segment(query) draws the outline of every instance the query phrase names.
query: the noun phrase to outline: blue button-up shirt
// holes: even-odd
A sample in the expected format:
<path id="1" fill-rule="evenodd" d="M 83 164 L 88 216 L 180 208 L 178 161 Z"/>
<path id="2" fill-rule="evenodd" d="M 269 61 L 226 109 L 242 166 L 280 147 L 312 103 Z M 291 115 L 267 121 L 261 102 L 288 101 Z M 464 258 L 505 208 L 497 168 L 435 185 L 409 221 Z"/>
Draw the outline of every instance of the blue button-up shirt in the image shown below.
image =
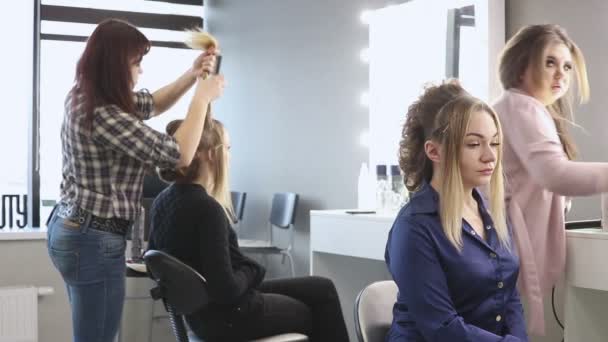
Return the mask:
<path id="1" fill-rule="evenodd" d="M 399 291 L 393 310 L 393 321 L 386 341 L 431 342 L 488 342 L 492 341 L 515 342 L 528 341 L 522 307 L 516 286 L 519 267 L 513 246 L 511 251 L 501 245 L 483 200 L 477 190 L 472 191 L 478 203 L 486 234 L 486 240 L 482 239 L 464 219 L 462 228 L 463 246 L 461 251 L 457 250 L 447 238 L 442 228 L 439 215 L 439 195 L 430 185 L 425 184 L 399 213 L 390 232 L 386 248 L 385 259 L 393 278 L 398 285 Z"/>

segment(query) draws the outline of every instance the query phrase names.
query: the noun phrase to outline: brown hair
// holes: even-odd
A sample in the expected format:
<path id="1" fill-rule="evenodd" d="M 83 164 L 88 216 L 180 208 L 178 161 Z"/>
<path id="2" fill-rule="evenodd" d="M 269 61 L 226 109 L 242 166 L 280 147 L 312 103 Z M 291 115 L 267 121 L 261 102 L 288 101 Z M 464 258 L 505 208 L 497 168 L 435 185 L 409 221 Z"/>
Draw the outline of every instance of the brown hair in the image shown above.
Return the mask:
<path id="1" fill-rule="evenodd" d="M 136 108 L 132 91 L 133 83 L 131 75 L 131 65 L 134 59 L 140 61 L 150 48 L 150 42 L 137 28 L 125 21 L 114 19 L 107 19 L 99 24 L 88 39 L 86 46 L 77 64 L 74 87 L 71 92 L 78 100 L 72 102 L 72 110 L 75 110 L 77 106 L 82 105 L 86 116 L 85 122 L 88 127 L 92 126 L 94 111 L 96 107 L 106 105 L 115 105 L 127 113 L 136 113 Z"/>
<path id="2" fill-rule="evenodd" d="M 409 106 L 406 116 L 406 120 L 402 130 L 402 136 L 399 149 L 399 165 L 404 174 L 404 182 L 409 191 L 417 191 L 424 181 L 430 181 L 432 174 L 432 163 L 427 157 L 424 151 L 424 142 L 430 138 L 436 117 L 443 106 L 455 98 L 467 94 L 458 81 L 454 79 L 444 81 L 441 85 L 430 85 L 426 86 L 423 94 L 414 103 Z"/>
<path id="3" fill-rule="evenodd" d="M 569 38 L 565 30 L 555 24 L 546 24 L 542 25 L 531 25 L 521 28 L 506 44 L 501 55 L 499 65 L 499 76 L 504 90 L 521 86 L 521 77 L 529 66 L 531 67 L 534 82 L 540 82 L 540 71 L 544 66 L 543 56 L 544 50 L 551 44 L 564 44 L 569 50 L 573 59 L 573 70 L 576 75 L 578 96 L 581 103 L 587 101 L 590 93 L 584 56 L 582 52 L 573 40 Z M 574 159 L 577 153 L 575 144 L 567 129 L 567 123 L 573 121 L 573 113 L 571 103 L 572 91 L 569 96 L 565 96 L 546 107 L 553 117 L 559 137 L 565 152 L 570 159 Z"/>

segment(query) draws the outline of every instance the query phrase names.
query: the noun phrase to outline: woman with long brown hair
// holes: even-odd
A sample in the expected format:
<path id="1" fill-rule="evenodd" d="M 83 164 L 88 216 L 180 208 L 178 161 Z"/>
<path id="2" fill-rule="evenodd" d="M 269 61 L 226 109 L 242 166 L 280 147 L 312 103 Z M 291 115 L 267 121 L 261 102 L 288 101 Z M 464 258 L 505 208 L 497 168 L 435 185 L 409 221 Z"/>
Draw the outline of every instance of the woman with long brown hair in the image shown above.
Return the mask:
<path id="1" fill-rule="evenodd" d="M 212 49 L 201 54 L 187 71 L 173 82 L 151 94 L 145 90 L 133 92 L 142 71 L 140 63 L 150 48 L 150 42 L 137 28 L 122 20 L 110 19 L 99 24 L 88 39 L 84 51 L 77 64 L 75 82 L 65 101 L 65 113 L 61 130 L 62 150 L 62 168 L 61 197 L 48 220 L 48 248 L 51 259 L 65 281 L 72 311 L 74 342 L 110 342 L 115 338 L 121 317 L 124 297 L 125 257 L 125 234 L 140 213 L 142 189 L 145 170 L 157 167 L 180 167 L 190 164 L 200 139 L 209 103 L 221 95 L 223 88 L 223 76 L 215 75 L 204 80 L 199 77 L 213 70 L 216 52 Z M 194 94 L 183 125 L 173 136 L 160 133 L 146 125 L 143 121 L 166 111 L 189 89 L 196 84 Z"/>
<path id="2" fill-rule="evenodd" d="M 515 243 L 521 262 L 520 288 L 527 304 L 530 332 L 539 335 L 545 333 L 543 299 L 564 274 L 566 257 L 565 212 L 568 200 L 565 196 L 584 196 L 608 191 L 608 163 L 576 162 L 576 146 L 567 128 L 573 123 L 572 99 L 576 88 L 580 102 L 585 102 L 589 97 L 589 87 L 584 57 L 580 49 L 560 26 L 547 24 L 525 26 L 507 42 L 500 59 L 499 74 L 504 91 L 493 105 L 500 118 L 504 134 L 504 165 L 506 180 L 506 201 L 508 217 L 513 226 Z M 575 79 L 576 87 L 570 87 Z"/>

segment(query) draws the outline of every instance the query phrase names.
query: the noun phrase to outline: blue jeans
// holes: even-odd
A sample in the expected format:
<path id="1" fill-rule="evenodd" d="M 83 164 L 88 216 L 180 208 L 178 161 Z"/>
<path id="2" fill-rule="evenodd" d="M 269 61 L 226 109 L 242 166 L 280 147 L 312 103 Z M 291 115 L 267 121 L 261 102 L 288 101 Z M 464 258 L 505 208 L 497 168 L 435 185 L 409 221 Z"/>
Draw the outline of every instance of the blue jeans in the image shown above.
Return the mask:
<path id="1" fill-rule="evenodd" d="M 47 246 L 51 260 L 65 281 L 72 311 L 72 317 L 74 342 L 112 342 L 116 335 L 120 324 L 125 293 L 125 252 L 126 242 L 124 236 L 92 229 L 88 219 L 83 225 L 65 220 L 55 214 L 49 219 Z"/>

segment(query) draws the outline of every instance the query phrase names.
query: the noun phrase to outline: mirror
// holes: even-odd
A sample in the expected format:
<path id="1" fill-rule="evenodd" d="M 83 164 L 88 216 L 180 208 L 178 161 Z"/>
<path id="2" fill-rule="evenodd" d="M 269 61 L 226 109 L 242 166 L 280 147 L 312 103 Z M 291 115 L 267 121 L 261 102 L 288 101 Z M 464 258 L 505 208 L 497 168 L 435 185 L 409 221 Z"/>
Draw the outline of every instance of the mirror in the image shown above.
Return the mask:
<path id="1" fill-rule="evenodd" d="M 397 164 L 398 145 L 407 108 L 421 93 L 426 82 L 438 82 L 449 77 L 458 77 L 469 92 L 485 101 L 489 101 L 499 95 L 500 88 L 497 78 L 497 59 L 505 40 L 504 1 L 470 0 L 414 0 L 398 5 L 393 5 L 373 11 L 369 18 L 369 113 L 370 117 L 369 146 L 369 165 L 386 164 Z"/>

